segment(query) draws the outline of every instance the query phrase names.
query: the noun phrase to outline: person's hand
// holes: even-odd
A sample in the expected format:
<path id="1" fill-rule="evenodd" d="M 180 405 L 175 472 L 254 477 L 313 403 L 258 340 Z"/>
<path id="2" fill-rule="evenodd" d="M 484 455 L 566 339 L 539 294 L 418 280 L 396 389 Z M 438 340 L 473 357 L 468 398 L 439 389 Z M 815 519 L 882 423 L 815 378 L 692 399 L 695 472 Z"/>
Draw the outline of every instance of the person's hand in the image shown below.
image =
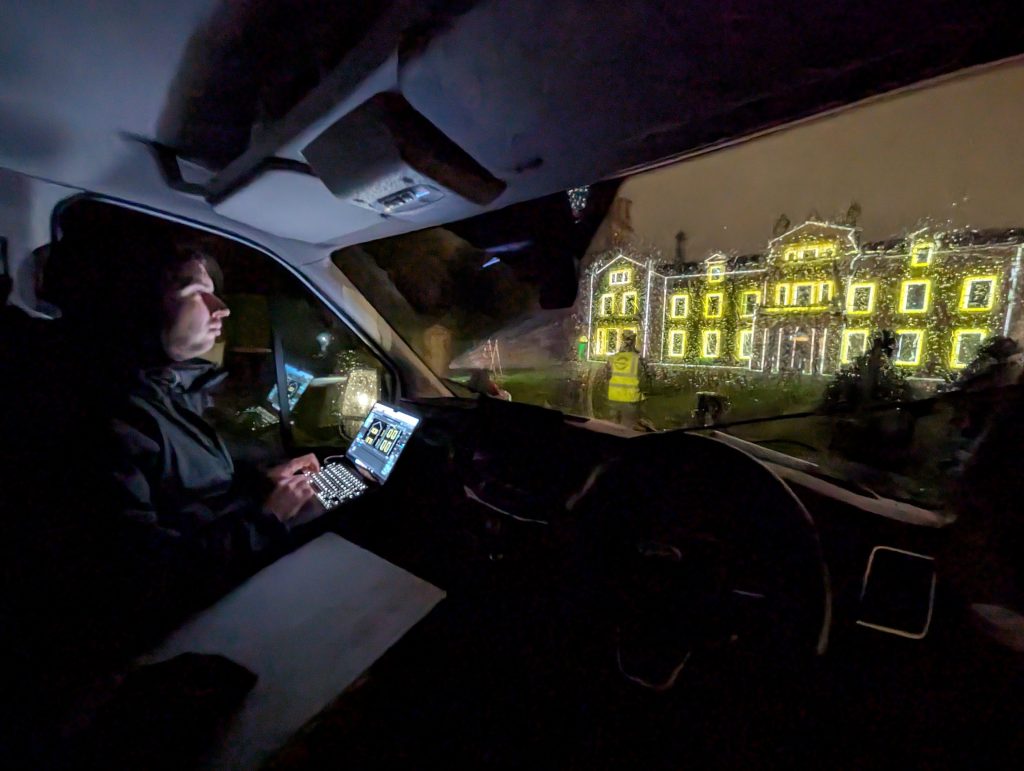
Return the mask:
<path id="1" fill-rule="evenodd" d="M 277 481 L 274 489 L 264 504 L 264 510 L 275 516 L 278 520 L 284 523 L 296 516 L 316 496 L 309 478 L 304 474 L 296 474 L 290 476 L 286 476 Z"/>
<path id="2" fill-rule="evenodd" d="M 314 454 L 311 453 L 295 458 L 277 466 L 273 467 L 266 472 L 269 479 L 276 483 L 298 474 L 315 473 L 320 470 L 320 463 Z"/>

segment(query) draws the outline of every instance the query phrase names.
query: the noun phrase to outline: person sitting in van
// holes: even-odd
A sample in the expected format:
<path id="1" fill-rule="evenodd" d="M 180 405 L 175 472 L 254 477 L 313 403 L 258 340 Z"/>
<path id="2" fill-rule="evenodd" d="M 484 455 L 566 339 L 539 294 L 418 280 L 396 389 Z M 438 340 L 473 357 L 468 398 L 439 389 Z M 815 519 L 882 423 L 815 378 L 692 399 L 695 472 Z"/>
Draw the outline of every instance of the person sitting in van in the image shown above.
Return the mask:
<path id="1" fill-rule="evenodd" d="M 104 551 L 112 557 L 122 587 L 151 598 L 212 598 L 285 547 L 291 519 L 317 504 L 305 472 L 319 471 L 319 462 L 311 453 L 262 471 L 236 464 L 215 428 L 202 415 L 212 401 L 211 391 L 227 375 L 202 356 L 212 350 L 230 310 L 217 294 L 212 275 L 216 264 L 195 248 L 179 248 L 152 225 L 135 230 L 123 221 L 101 233 L 102 219 L 87 208 L 64 222 L 65 235 L 58 244 L 51 291 L 62 311 L 67 338 L 63 350 L 82 350 L 88 372 L 80 372 L 87 399 L 104 421 L 105 443 L 97 447 L 91 464 L 107 483 L 102 491 L 106 511 L 95 513 L 108 529 Z"/>

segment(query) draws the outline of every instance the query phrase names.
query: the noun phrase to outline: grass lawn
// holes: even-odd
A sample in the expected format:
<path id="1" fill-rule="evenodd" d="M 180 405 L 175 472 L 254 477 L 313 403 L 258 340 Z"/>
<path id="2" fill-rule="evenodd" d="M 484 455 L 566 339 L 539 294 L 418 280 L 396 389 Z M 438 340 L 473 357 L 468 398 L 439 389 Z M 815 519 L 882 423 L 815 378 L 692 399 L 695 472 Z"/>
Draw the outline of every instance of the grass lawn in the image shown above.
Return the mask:
<path id="1" fill-rule="evenodd" d="M 801 375 L 764 375 L 734 370 L 671 370 L 667 368 L 652 368 L 652 379 L 643 408 L 643 416 L 660 430 L 694 426 L 691 414 L 696 405 L 698 391 L 711 391 L 726 397 L 730 406 L 720 422 L 725 423 L 813 411 L 821 404 L 829 377 Z M 611 420 L 613 414 L 606 397 L 607 385 L 600 366 L 572 363 L 547 369 L 506 371 L 496 379 L 511 393 L 513 400 L 558 409 L 566 413 Z M 838 457 L 830 450 L 837 425 L 833 417 L 813 415 L 733 426 L 726 429 L 732 435 L 793 456 L 825 464 Z M 922 488 L 941 488 L 942 471 L 936 464 L 944 458 L 949 440 L 949 415 L 940 410 L 917 421 L 913 446 L 898 451 L 899 456 L 896 460 L 879 457 L 882 467 L 915 478 Z M 886 437 L 879 433 L 880 451 L 884 448 Z M 882 483 L 871 479 L 873 488 Z"/>
<path id="2" fill-rule="evenodd" d="M 644 414 L 657 428 L 666 429 L 691 425 L 691 413 L 696 405 L 698 391 L 712 391 L 724 396 L 730 401 L 730 408 L 723 419 L 730 421 L 811 410 L 820 402 L 827 380 L 819 377 L 767 377 L 729 370 L 671 371 L 655 369 L 644 406 Z M 594 365 L 592 394 L 586 394 L 587 369 L 577 366 L 570 365 L 542 370 L 507 371 L 498 380 L 511 393 L 514 400 L 551 407 L 570 413 L 609 419 L 611 414 L 606 396 L 606 383 L 600 375 L 600 365 Z"/>

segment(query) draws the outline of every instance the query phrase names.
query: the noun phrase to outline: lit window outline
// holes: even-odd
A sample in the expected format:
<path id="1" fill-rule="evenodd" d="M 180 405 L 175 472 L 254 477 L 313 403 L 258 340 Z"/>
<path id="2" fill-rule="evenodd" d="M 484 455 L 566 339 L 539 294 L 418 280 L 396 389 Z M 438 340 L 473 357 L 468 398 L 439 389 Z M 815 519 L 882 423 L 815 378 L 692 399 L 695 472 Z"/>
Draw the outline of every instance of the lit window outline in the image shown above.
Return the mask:
<path id="1" fill-rule="evenodd" d="M 614 307 L 614 293 L 603 293 L 599 299 L 599 316 L 604 317 L 613 315 Z M 606 299 L 610 301 L 606 310 L 605 303 Z"/>
<path id="2" fill-rule="evenodd" d="M 843 333 L 840 358 L 841 363 L 848 364 L 852 362 L 850 355 L 850 339 L 855 335 L 862 335 L 864 339 L 864 343 L 860 355 L 867 351 L 867 344 L 870 334 L 870 329 L 864 328 L 852 328 L 850 329 L 844 329 Z"/>
<path id="3" fill-rule="evenodd" d="M 719 329 L 707 329 L 702 331 L 702 336 L 701 357 L 707 359 L 715 359 L 720 357 L 721 353 L 721 333 Z M 715 340 L 714 353 L 708 353 L 708 341 L 713 338 Z"/>
<path id="4" fill-rule="evenodd" d="M 923 329 L 900 329 L 895 331 L 896 339 L 896 348 L 893 353 L 893 363 L 898 366 L 911 367 L 915 367 L 919 366 L 922 358 L 925 338 Z M 902 345 L 902 336 L 915 336 L 917 344 L 915 357 L 912 361 L 902 360 L 898 358 Z"/>
<path id="5" fill-rule="evenodd" d="M 723 316 L 724 306 L 724 292 L 712 292 L 706 294 L 704 298 L 704 314 L 705 318 L 720 318 Z M 710 306 L 712 298 L 718 298 L 718 312 L 714 314 L 710 313 Z"/>
<path id="6" fill-rule="evenodd" d="M 779 283 L 776 286 L 775 298 L 776 296 L 776 305 L 780 306 L 784 306 L 788 304 L 790 283 Z"/>
<path id="7" fill-rule="evenodd" d="M 792 282 L 792 303 L 793 307 L 809 307 L 813 305 L 814 301 L 814 282 L 801 281 L 801 282 Z M 808 296 L 808 300 L 806 304 L 797 304 L 797 293 L 800 288 L 807 288 L 809 291 Z"/>
<path id="8" fill-rule="evenodd" d="M 685 330 L 671 330 L 669 334 L 667 353 L 668 356 L 674 358 L 680 358 L 685 356 L 686 350 L 687 334 Z M 676 338 L 681 341 L 679 354 L 674 352 Z"/>
<path id="9" fill-rule="evenodd" d="M 618 350 L 618 346 L 620 338 L 619 331 L 617 328 L 610 327 L 605 329 L 605 339 L 604 341 L 605 353 L 609 355 L 616 353 Z M 610 341 L 611 333 L 615 333 L 615 339 L 614 346 Z"/>
<path id="10" fill-rule="evenodd" d="M 669 311 L 669 317 L 675 319 L 687 318 L 689 310 L 689 293 L 676 293 L 670 296 Z M 681 314 L 676 314 L 677 300 L 682 300 L 683 310 Z"/>
<path id="11" fill-rule="evenodd" d="M 818 258 L 819 250 L 817 246 L 806 248 L 801 250 L 800 255 L 802 259 L 807 260 L 815 260 Z"/>
<path id="12" fill-rule="evenodd" d="M 993 275 L 986 275 L 982 276 L 969 276 L 964 278 L 959 311 L 967 312 L 984 312 L 991 311 L 995 305 L 996 289 L 996 282 L 999 276 Z M 970 290 L 974 283 L 986 282 L 990 284 L 988 305 L 984 307 L 968 307 L 968 303 L 970 295 Z"/>
<path id="13" fill-rule="evenodd" d="M 819 282 L 818 287 L 818 303 L 829 303 L 835 295 L 835 282 L 830 280 L 828 281 Z"/>
<path id="14" fill-rule="evenodd" d="M 874 311 L 877 283 L 875 282 L 850 283 L 847 295 L 846 313 L 850 315 L 868 315 Z M 854 300 L 858 289 L 863 289 L 865 288 L 869 289 L 869 298 L 866 310 L 854 310 Z"/>
<path id="15" fill-rule="evenodd" d="M 593 344 L 593 348 L 592 350 L 595 355 L 601 355 L 603 352 L 605 341 L 605 332 L 604 328 L 598 328 L 596 331 L 596 335 Z"/>
<path id="16" fill-rule="evenodd" d="M 761 295 L 760 290 L 746 290 L 741 293 L 740 316 L 745 317 L 750 317 L 754 315 L 756 308 L 760 305 Z M 747 297 L 754 297 L 755 301 L 751 310 L 747 312 Z"/>
<path id="17" fill-rule="evenodd" d="M 625 316 L 636 315 L 639 311 L 638 293 L 634 291 L 629 292 L 624 292 L 622 295 L 621 305 L 622 313 Z M 627 311 L 627 298 L 631 298 L 634 300 L 635 310 L 631 313 Z"/>
<path id="18" fill-rule="evenodd" d="M 753 329 L 741 329 L 737 338 L 736 356 L 737 360 L 746 361 L 750 360 L 753 356 L 754 339 L 753 334 Z M 749 340 L 750 352 L 746 355 L 743 354 L 744 340 Z"/>
<path id="19" fill-rule="evenodd" d="M 910 265 L 913 267 L 924 267 L 930 265 L 933 255 L 934 249 L 934 245 L 929 243 L 920 243 L 914 245 L 911 251 L 911 256 Z M 918 254 L 925 253 L 925 259 L 922 261 L 918 259 Z"/>
<path id="20" fill-rule="evenodd" d="M 609 275 L 609 286 L 624 286 L 632 283 L 632 269 L 628 268 L 623 268 L 617 270 L 611 271 Z"/>
<path id="21" fill-rule="evenodd" d="M 899 308 L 901 313 L 912 314 L 923 314 L 927 313 L 930 306 L 931 292 L 931 279 L 910 279 L 902 282 Z M 907 306 L 910 288 L 916 285 L 924 285 L 925 289 L 924 300 L 924 306 L 920 309 L 909 309 Z"/>
<path id="22" fill-rule="evenodd" d="M 990 330 L 985 328 L 958 328 L 952 331 L 952 344 L 950 353 L 949 364 L 952 369 L 962 369 L 968 366 L 971 362 L 969 361 L 961 363 L 958 355 L 963 338 L 968 335 L 980 335 L 979 348 L 991 334 Z"/>
<path id="23" fill-rule="evenodd" d="M 725 279 L 725 268 L 724 264 L 718 262 L 707 265 L 707 279 L 709 284 L 717 284 L 723 282 Z"/>

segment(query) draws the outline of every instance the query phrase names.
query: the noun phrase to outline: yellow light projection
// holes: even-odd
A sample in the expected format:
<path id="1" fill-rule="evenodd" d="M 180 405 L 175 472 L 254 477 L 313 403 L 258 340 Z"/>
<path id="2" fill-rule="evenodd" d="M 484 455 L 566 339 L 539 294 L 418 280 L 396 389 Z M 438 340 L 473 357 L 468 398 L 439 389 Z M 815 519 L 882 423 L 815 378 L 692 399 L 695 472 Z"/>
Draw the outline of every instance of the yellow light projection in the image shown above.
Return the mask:
<path id="1" fill-rule="evenodd" d="M 930 242 L 916 242 L 912 248 L 910 264 L 913 267 L 924 267 L 930 264 L 934 250 L 934 243 Z"/>
<path id="2" fill-rule="evenodd" d="M 967 312 L 984 312 L 992 309 L 995 302 L 995 286 L 998 276 L 992 275 L 985 276 L 969 276 L 964 278 L 963 286 L 960 303 L 960 310 Z"/>
<path id="3" fill-rule="evenodd" d="M 723 300 L 724 296 L 722 292 L 713 292 L 705 295 L 704 302 L 704 314 L 706 318 L 720 318 L 723 314 Z"/>
<path id="4" fill-rule="evenodd" d="M 813 301 L 814 282 L 794 282 L 792 285 L 792 305 L 800 307 L 808 307 L 812 305 Z"/>
<path id="5" fill-rule="evenodd" d="M 630 284 L 632 281 L 632 269 L 626 268 L 612 271 L 609 276 L 609 284 L 612 286 L 622 286 Z"/>
<path id="6" fill-rule="evenodd" d="M 924 335 L 923 330 L 903 329 L 896 331 L 896 347 L 893 354 L 893 363 L 898 366 L 915 367 L 919 365 L 922 357 L 924 342 Z"/>
<path id="7" fill-rule="evenodd" d="M 844 364 L 848 364 L 864 353 L 867 348 L 867 341 L 870 330 L 863 328 L 858 329 L 847 329 L 843 331 L 840 361 Z"/>
<path id="8" fill-rule="evenodd" d="M 761 293 L 758 289 L 752 291 L 748 290 L 741 293 L 741 316 L 748 317 L 753 316 L 757 307 L 760 303 L 760 297 Z"/>
<path id="9" fill-rule="evenodd" d="M 702 357 L 710 359 L 717 358 L 720 354 L 720 342 L 721 338 L 720 331 L 716 329 L 710 329 L 702 331 Z"/>
<path id="10" fill-rule="evenodd" d="M 687 333 L 683 330 L 672 330 L 669 334 L 668 356 L 676 358 L 683 357 L 686 351 L 686 343 Z"/>
<path id="11" fill-rule="evenodd" d="M 990 333 L 989 329 L 979 328 L 958 328 L 953 331 L 949 364 L 952 369 L 962 369 L 972 362 L 980 348 Z"/>
<path id="12" fill-rule="evenodd" d="M 938 380 L 970 364 L 980 346 L 994 334 L 1015 334 L 1024 308 L 1024 295 L 1017 277 L 1024 258 L 1024 237 L 1016 233 L 996 241 L 977 242 L 970 233 L 948 232 L 936 236 L 922 229 L 898 243 L 886 241 L 859 249 L 853 238 L 825 235 L 840 232 L 838 226 L 814 221 L 807 240 L 772 241 L 761 258 L 745 260 L 734 269 L 720 251 L 681 275 L 646 251 L 634 262 L 620 247 L 607 250 L 608 262 L 588 273 L 590 355 L 601 360 L 621 349 L 624 324 L 638 326 L 652 351 L 638 338 L 638 348 L 655 360 L 678 364 L 684 360 L 707 367 L 736 363 L 760 371 L 796 366 L 788 351 L 784 357 L 777 350 L 780 331 L 798 325 L 812 336 L 817 374 L 850 364 L 870 348 L 872 338 L 882 327 L 897 334 L 892 361 L 907 374 Z M 704 326 L 690 325 L 696 315 Z"/>
<path id="13" fill-rule="evenodd" d="M 670 296 L 669 305 L 669 314 L 670 318 L 677 319 L 685 318 L 688 316 L 689 302 L 689 293 L 677 293 Z"/>
<path id="14" fill-rule="evenodd" d="M 790 262 L 799 260 L 804 261 L 813 261 L 823 259 L 831 259 L 835 253 L 835 242 L 831 241 L 809 241 L 787 247 L 784 251 L 784 260 Z"/>
<path id="15" fill-rule="evenodd" d="M 753 329 L 744 329 L 739 331 L 736 353 L 737 359 L 742 360 L 751 360 L 753 353 Z"/>
<path id="16" fill-rule="evenodd" d="M 927 313 L 930 304 L 931 288 L 931 279 L 915 279 L 902 282 L 899 308 L 901 313 L 914 314 L 922 314 Z"/>
<path id="17" fill-rule="evenodd" d="M 861 315 L 870 314 L 874 310 L 877 282 L 862 282 L 850 284 L 847 296 L 847 303 L 846 312 L 850 315 Z"/>

